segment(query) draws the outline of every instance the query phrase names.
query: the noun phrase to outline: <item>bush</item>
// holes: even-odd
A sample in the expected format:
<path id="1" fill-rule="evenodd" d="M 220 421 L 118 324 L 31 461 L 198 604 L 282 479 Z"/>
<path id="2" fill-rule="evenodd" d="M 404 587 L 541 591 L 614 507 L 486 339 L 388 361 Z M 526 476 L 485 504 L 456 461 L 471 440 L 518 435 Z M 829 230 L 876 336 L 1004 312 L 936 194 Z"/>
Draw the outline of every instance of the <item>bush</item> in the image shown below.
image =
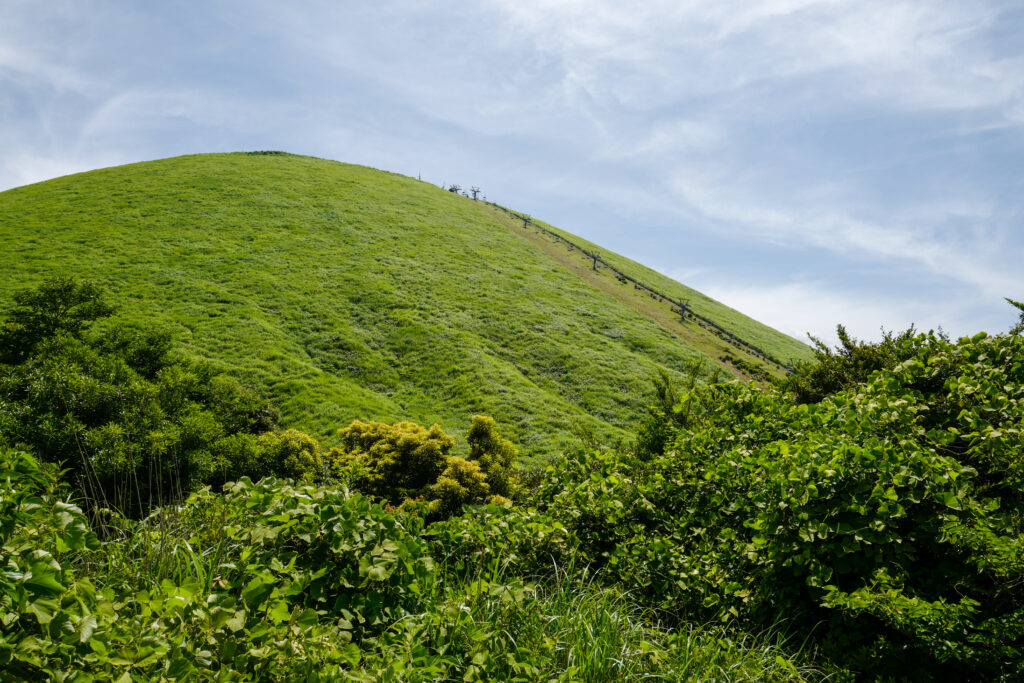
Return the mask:
<path id="1" fill-rule="evenodd" d="M 470 449 L 468 458 L 449 455 L 456 442 L 436 425 L 428 429 L 414 423 L 404 422 L 392 425 L 377 422 L 365 423 L 358 421 L 339 431 L 341 446 L 332 450 L 329 457 L 336 479 L 397 505 L 407 500 L 422 499 L 433 502 L 428 511 L 434 516 L 447 516 L 458 512 L 464 504 L 482 503 L 491 498 L 504 499 L 516 491 L 515 461 L 516 448 L 497 433 L 494 420 L 486 416 L 475 416 L 466 436 Z"/>
<path id="2" fill-rule="evenodd" d="M 311 479 L 320 475 L 324 467 L 323 457 L 320 445 L 312 436 L 295 429 L 289 429 L 278 432 L 267 432 L 259 436 L 257 443 L 260 462 L 262 466 L 258 468 L 261 472 L 266 472 L 292 478 Z"/>
<path id="3" fill-rule="evenodd" d="M 0 561 L 0 665 L 5 680 L 339 680 L 362 659 L 360 644 L 371 642 L 398 621 L 423 611 L 423 597 L 438 579 L 417 519 L 399 517 L 355 493 L 312 487 L 296 487 L 268 479 L 256 485 L 247 480 L 230 485 L 223 496 L 201 490 L 176 509 L 165 509 L 143 523 L 125 522 L 125 538 L 102 549 L 78 507 L 60 502 L 54 473 L 27 454 L 0 449 Z M 96 571 L 91 580 L 80 571 L 92 565 Z"/>
<path id="4" fill-rule="evenodd" d="M 477 462 L 486 479 L 491 494 L 507 497 L 513 496 L 516 486 L 514 470 L 517 451 L 512 443 L 497 433 L 495 421 L 488 416 L 476 415 L 472 420 L 466 438 L 470 448 L 469 460 Z"/>
<path id="5" fill-rule="evenodd" d="M 934 334 L 905 340 L 914 355 L 892 368 L 877 371 L 866 384 L 851 387 L 814 404 L 794 405 L 786 395 L 737 384 L 701 386 L 678 396 L 677 409 L 701 404 L 703 415 L 678 431 L 664 455 L 648 459 L 596 454 L 568 458 L 551 469 L 550 511 L 581 543 L 582 560 L 600 565 L 654 605 L 673 613 L 746 620 L 764 626 L 783 619 L 812 635 L 824 651 L 847 667 L 876 676 L 970 680 L 1015 680 L 1024 674 L 1024 504 L 1024 337 L 980 335 L 954 343 Z"/>
<path id="6" fill-rule="evenodd" d="M 404 422 L 393 425 L 377 422 L 366 423 L 356 421 L 339 431 L 341 446 L 330 451 L 335 470 L 344 478 L 349 477 L 357 488 L 397 505 L 406 499 L 423 496 L 447 467 L 447 456 L 456 443 L 436 424 L 428 429 L 414 423 Z"/>
<path id="7" fill-rule="evenodd" d="M 812 337 L 815 357 L 812 361 L 796 362 L 791 374 L 780 382 L 780 386 L 792 392 L 798 403 L 816 403 L 828 396 L 855 385 L 866 382 L 874 372 L 884 369 L 890 369 L 914 355 L 916 334 L 913 326 L 898 335 L 883 330 L 882 340 L 877 343 L 859 341 L 849 335 L 843 325 L 837 325 L 837 334 L 841 342 L 833 351 L 819 339 Z"/>
<path id="8" fill-rule="evenodd" d="M 254 452 L 252 439 L 245 438 L 275 427 L 277 411 L 231 377 L 219 376 L 208 367 L 173 356 L 171 335 L 159 330 L 138 330 L 120 324 L 94 330 L 90 323 L 111 311 L 94 285 L 58 279 L 14 296 L 18 306 L 12 311 L 1 335 L 6 363 L 0 363 L 0 438 L 36 453 L 42 460 L 64 467 L 73 490 L 91 507 L 110 507 L 137 516 L 162 503 L 179 499 L 199 484 L 216 484 L 244 475 L 293 474 L 304 470 L 293 463 L 267 461 Z"/>

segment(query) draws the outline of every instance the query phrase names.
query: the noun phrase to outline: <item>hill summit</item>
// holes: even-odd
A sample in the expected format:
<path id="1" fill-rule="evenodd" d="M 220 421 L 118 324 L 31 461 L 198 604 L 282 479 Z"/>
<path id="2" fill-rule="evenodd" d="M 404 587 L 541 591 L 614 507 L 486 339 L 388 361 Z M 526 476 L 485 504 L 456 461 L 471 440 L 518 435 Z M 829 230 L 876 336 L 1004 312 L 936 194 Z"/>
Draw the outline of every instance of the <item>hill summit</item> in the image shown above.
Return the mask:
<path id="1" fill-rule="evenodd" d="M 94 171 L 0 192 L 0 298 L 56 275 L 71 275 L 101 283 L 122 304 L 119 315 L 129 323 L 170 328 L 185 352 L 204 358 L 260 390 L 280 406 L 284 424 L 314 433 L 328 442 L 353 419 L 437 423 L 451 433 L 462 432 L 474 413 L 490 414 L 528 456 L 562 448 L 580 429 L 605 439 L 625 438 L 651 396 L 650 378 L 660 370 L 673 377 L 696 359 L 745 379 L 778 376 L 789 362 L 811 355 L 804 345 L 658 273 L 537 220 L 403 176 L 354 165 L 279 153 L 237 153 L 185 156 Z"/>

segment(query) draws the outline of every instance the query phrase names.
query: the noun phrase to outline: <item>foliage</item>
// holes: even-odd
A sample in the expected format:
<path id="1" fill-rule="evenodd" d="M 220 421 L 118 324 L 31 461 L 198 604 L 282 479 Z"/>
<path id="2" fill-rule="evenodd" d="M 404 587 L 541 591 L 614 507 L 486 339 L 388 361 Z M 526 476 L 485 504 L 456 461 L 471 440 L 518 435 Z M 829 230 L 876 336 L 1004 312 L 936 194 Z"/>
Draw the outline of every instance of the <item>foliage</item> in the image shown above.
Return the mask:
<path id="1" fill-rule="evenodd" d="M 259 436 L 258 444 L 262 461 L 273 465 L 269 472 L 286 477 L 305 479 L 313 478 L 319 475 L 324 467 L 323 456 L 319 442 L 309 435 L 293 428 L 277 432 L 267 432 Z"/>
<path id="2" fill-rule="evenodd" d="M 379 650 L 369 652 L 353 678 L 362 681 L 538 681 L 577 682 L 672 680 L 758 681 L 795 681 L 816 679 L 818 674 L 776 644 L 732 633 L 722 628 L 691 628 L 671 632 L 651 624 L 652 614 L 631 602 L 627 594 L 586 581 L 573 581 L 562 575 L 532 585 L 500 576 L 453 581 L 439 597 L 438 607 L 400 622 L 383 638 Z"/>
<path id="3" fill-rule="evenodd" d="M 466 504 L 480 503 L 490 499 L 500 501 L 515 493 L 517 484 L 515 459 L 516 450 L 512 443 L 499 435 L 492 417 L 475 415 L 467 434 L 469 458 L 450 455 L 456 442 L 437 425 L 427 428 L 407 422 L 390 425 L 378 422 L 364 423 L 357 420 L 339 432 L 341 444 L 329 453 L 333 475 L 338 480 L 396 505 L 416 499 L 431 501 L 428 510 L 432 517 L 446 517 L 458 512 Z"/>
<path id="4" fill-rule="evenodd" d="M 1007 302 L 1020 311 L 1020 318 L 1018 322 L 1011 331 L 1011 334 L 1021 334 L 1024 330 L 1024 303 L 1007 298 Z"/>
<path id="5" fill-rule="evenodd" d="M 29 455 L 3 451 L 4 573 L 0 575 L 0 656 L 6 676 L 24 680 L 337 680 L 360 659 L 360 643 L 380 635 L 385 627 L 418 606 L 434 569 L 414 519 L 402 521 L 357 494 L 307 487 L 296 488 L 270 480 L 254 485 L 246 481 L 230 486 L 223 496 L 205 491 L 192 495 L 178 514 L 191 518 L 189 538 L 162 538 L 147 525 L 139 525 L 127 542 L 105 546 L 107 572 L 92 579 L 77 576 L 66 566 L 95 557 L 99 545 L 80 511 L 41 492 L 54 483 Z M 157 582 L 151 574 L 131 575 L 131 551 L 163 543 L 177 551 L 187 547 L 191 561 Z M 142 534 L 147 543 L 135 543 L 133 537 Z"/>
<path id="6" fill-rule="evenodd" d="M 332 451 L 331 457 L 340 471 L 348 470 L 358 472 L 353 482 L 356 487 L 397 505 L 407 498 L 415 498 L 424 495 L 429 487 L 435 483 L 447 466 L 447 456 L 456 443 L 436 424 L 428 428 L 409 422 L 402 422 L 392 425 L 379 422 L 364 423 L 358 420 L 339 431 L 341 445 Z"/>
<path id="7" fill-rule="evenodd" d="M 488 570 L 487 565 L 436 563 L 429 555 L 449 539 L 460 548 L 493 542 L 502 547 L 543 545 L 549 532 L 564 540 L 564 531 L 535 512 L 489 505 L 464 523 L 455 518 L 438 526 L 439 534 L 424 535 L 421 519 L 384 509 L 355 493 L 270 480 L 232 484 L 221 494 L 200 490 L 178 507 L 160 509 L 144 521 L 116 520 L 107 533 L 117 536 L 101 546 L 79 509 L 61 502 L 54 472 L 27 454 L 4 450 L 0 452 L 0 536 L 4 571 L 0 575 L 0 663 L 3 680 L 233 681 L 626 680 L 710 676 L 718 680 L 806 680 L 818 677 L 783 645 L 717 628 L 661 629 L 651 613 L 631 601 L 629 594 L 560 572 L 528 582 L 512 571 L 515 563 Z"/>
<path id="8" fill-rule="evenodd" d="M 792 392 L 799 403 L 816 403 L 828 396 L 850 387 L 867 381 L 874 372 L 893 367 L 914 355 L 916 334 L 913 326 L 898 335 L 890 331 L 883 331 L 881 341 L 876 343 L 859 341 L 849 335 L 844 326 L 838 324 L 836 333 L 841 343 L 833 350 L 818 338 L 811 337 L 814 347 L 814 359 L 795 363 L 792 375 L 779 382 L 784 389 Z"/>
<path id="9" fill-rule="evenodd" d="M 497 433 L 494 418 L 477 414 L 472 419 L 466 438 L 470 449 L 469 460 L 478 463 L 480 470 L 485 477 L 491 494 L 507 497 L 514 496 L 516 486 L 514 470 L 517 450 L 511 441 L 503 438 Z"/>
<path id="10" fill-rule="evenodd" d="M 77 650 L 78 644 L 89 639 L 97 623 L 91 609 L 77 606 L 79 595 L 88 599 L 95 592 L 87 582 L 76 583 L 72 573 L 60 563 L 68 554 L 98 547 L 99 543 L 78 508 L 58 500 L 56 471 L 44 467 L 31 455 L 0 447 L 0 605 L 0 668 L 5 678 L 32 679 L 31 673 L 39 670 L 37 664 L 49 657 L 62 658 Z"/>
<path id="11" fill-rule="evenodd" d="M 721 380 L 721 373 L 716 369 L 707 374 L 703 361 L 697 360 L 687 364 L 682 381 L 677 387 L 665 372 L 659 372 L 652 380 L 655 391 L 656 402 L 648 407 L 648 413 L 638 427 L 635 445 L 635 451 L 639 458 L 663 454 L 666 447 L 679 429 L 689 426 L 691 421 L 701 419 L 706 415 L 708 406 L 703 404 L 714 396 L 710 393 L 695 391 L 701 383 L 714 384 Z M 685 402 L 680 401 L 680 394 L 685 398 Z"/>
<path id="12" fill-rule="evenodd" d="M 785 395 L 737 384 L 702 385 L 678 396 L 677 409 L 700 405 L 700 419 L 687 420 L 664 455 L 647 460 L 611 454 L 573 455 L 549 469 L 549 511 L 579 541 L 581 554 L 655 605 L 678 615 L 698 613 L 766 625 L 784 617 L 813 637 L 827 655 L 859 672 L 903 678 L 951 677 L 961 680 L 1015 680 L 1024 673 L 1024 591 L 1024 483 L 1019 455 L 1024 451 L 1024 338 L 980 335 L 954 343 L 930 333 L 904 339 L 909 358 L 815 404 L 795 404 Z"/>
<path id="13" fill-rule="evenodd" d="M 546 575 L 555 567 L 567 568 L 572 565 L 577 543 L 562 523 L 549 514 L 531 508 L 515 507 L 508 503 L 490 504 L 464 509 L 464 514 L 431 525 L 427 532 L 432 544 L 432 554 L 452 573 L 461 577 L 481 575 L 492 576 L 499 571 L 509 573 L 515 576 L 534 577 Z"/>
<path id="14" fill-rule="evenodd" d="M 491 491 L 487 476 L 482 470 L 478 461 L 469 461 L 457 456 L 451 456 L 446 459 L 446 467 L 434 483 L 427 488 L 429 498 L 438 502 L 437 510 L 446 516 L 458 512 L 465 503 L 479 502 L 487 499 Z"/>
<path id="15" fill-rule="evenodd" d="M 68 277 L 58 277 L 44 282 L 39 288 L 20 291 L 13 295 L 14 305 L 0 331 L 0 363 L 17 364 L 30 358 L 39 342 L 63 333 L 73 337 L 79 337 L 84 329 L 94 320 L 106 317 L 114 312 L 114 308 L 105 302 L 101 288 L 90 282 L 80 282 Z"/>
<path id="16" fill-rule="evenodd" d="M 243 475 L 299 472 L 290 462 L 271 459 L 255 440 L 255 434 L 274 427 L 278 413 L 250 389 L 206 366 L 176 358 L 169 333 L 157 329 L 139 330 L 123 325 L 94 326 L 93 317 L 110 311 L 97 285 L 58 279 L 17 295 L 18 305 L 5 329 L 7 349 L 15 364 L 0 364 L 0 438 L 31 450 L 46 461 L 68 469 L 67 478 L 77 493 L 94 505 L 114 507 L 134 515 L 142 514 L 152 506 L 181 497 L 199 483 L 219 484 Z"/>

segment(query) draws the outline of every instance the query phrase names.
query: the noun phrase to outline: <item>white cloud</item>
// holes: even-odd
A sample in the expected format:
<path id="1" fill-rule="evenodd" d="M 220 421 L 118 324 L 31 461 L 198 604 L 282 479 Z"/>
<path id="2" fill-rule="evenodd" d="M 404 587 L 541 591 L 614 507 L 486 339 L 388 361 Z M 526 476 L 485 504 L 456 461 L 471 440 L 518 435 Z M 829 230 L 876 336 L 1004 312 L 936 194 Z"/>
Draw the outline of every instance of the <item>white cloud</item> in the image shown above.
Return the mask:
<path id="1" fill-rule="evenodd" d="M 53 154 L 35 153 L 24 150 L 7 156 L 0 162 L 0 190 L 26 185 L 62 176 L 93 170 L 98 168 L 133 162 L 140 160 L 129 153 L 107 153 L 83 155 L 57 153 Z"/>
<path id="2" fill-rule="evenodd" d="M 751 188 L 732 184 L 724 177 L 701 177 L 701 173 L 677 174 L 670 184 L 679 197 L 696 210 L 739 236 L 767 241 L 786 247 L 808 247 L 825 250 L 857 259 L 879 259 L 917 264 L 931 273 L 965 283 L 994 298 L 1024 288 L 1024 275 L 1018 267 L 998 266 L 1002 250 L 1020 251 L 1019 238 L 984 228 L 984 223 L 991 219 L 991 207 L 941 201 L 929 207 L 911 207 L 905 215 L 895 214 L 884 224 L 858 218 L 838 209 L 815 205 L 780 208 Z M 953 218 L 968 219 L 975 229 L 943 229 L 943 224 Z"/>
<path id="3" fill-rule="evenodd" d="M 725 304 L 798 339 L 807 342 L 809 333 L 832 345 L 837 344 L 836 326 L 841 323 L 855 338 L 876 341 L 881 338 L 881 330 L 903 331 L 913 324 L 921 331 L 943 328 L 954 334 L 966 334 L 978 331 L 981 327 L 974 327 L 977 321 L 971 318 L 968 307 L 951 304 L 938 313 L 932 302 L 908 300 L 903 297 L 871 297 L 862 292 L 852 293 L 832 289 L 820 282 L 794 282 L 766 285 L 729 285 L 706 280 L 699 283 L 700 290 Z"/>

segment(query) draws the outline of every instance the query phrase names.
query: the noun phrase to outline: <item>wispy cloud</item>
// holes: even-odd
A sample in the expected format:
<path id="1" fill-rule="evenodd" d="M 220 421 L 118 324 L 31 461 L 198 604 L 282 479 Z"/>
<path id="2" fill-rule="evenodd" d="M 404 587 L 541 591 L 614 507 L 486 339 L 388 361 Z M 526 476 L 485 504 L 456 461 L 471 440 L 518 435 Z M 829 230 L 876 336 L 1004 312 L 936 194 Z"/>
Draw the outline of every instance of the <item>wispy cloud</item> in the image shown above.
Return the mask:
<path id="1" fill-rule="evenodd" d="M 836 326 L 841 324 L 857 339 L 879 339 L 883 330 L 900 332 L 914 325 L 919 331 L 942 330 L 955 336 L 962 330 L 988 329 L 997 332 L 1008 329 L 1014 320 L 1009 307 L 995 309 L 995 314 L 979 313 L 977 302 L 969 298 L 945 301 L 942 309 L 936 309 L 928 301 L 841 291 L 822 281 L 786 282 L 770 286 L 748 286 L 709 281 L 701 283 L 703 291 L 718 300 L 807 343 L 809 334 L 830 345 L 837 344 Z"/>
<path id="2" fill-rule="evenodd" d="M 0 161 L 0 188 L 109 164 L 202 151 L 281 148 L 485 188 L 491 198 L 541 216 L 647 263 L 671 262 L 696 283 L 743 299 L 762 289 L 807 302 L 807 311 L 876 299 L 879 289 L 893 292 L 893 304 L 862 306 L 863 314 L 931 321 L 946 314 L 970 321 L 927 295 L 937 284 L 968 303 L 1024 293 L 1018 262 L 1024 262 L 1024 188 L 1017 170 L 1024 148 L 1024 14 L 1013 0 L 965 0 L 931 4 L 907 0 L 657 0 L 631 5 L 605 0 L 505 0 L 456 4 L 399 0 L 361 5 L 314 0 L 283 4 L 266 0 L 232 0 L 187 13 L 155 3 L 132 6 L 10 0 L 0 10 L 0 134 L 8 144 Z M 872 283 L 858 280 L 869 269 Z"/>

